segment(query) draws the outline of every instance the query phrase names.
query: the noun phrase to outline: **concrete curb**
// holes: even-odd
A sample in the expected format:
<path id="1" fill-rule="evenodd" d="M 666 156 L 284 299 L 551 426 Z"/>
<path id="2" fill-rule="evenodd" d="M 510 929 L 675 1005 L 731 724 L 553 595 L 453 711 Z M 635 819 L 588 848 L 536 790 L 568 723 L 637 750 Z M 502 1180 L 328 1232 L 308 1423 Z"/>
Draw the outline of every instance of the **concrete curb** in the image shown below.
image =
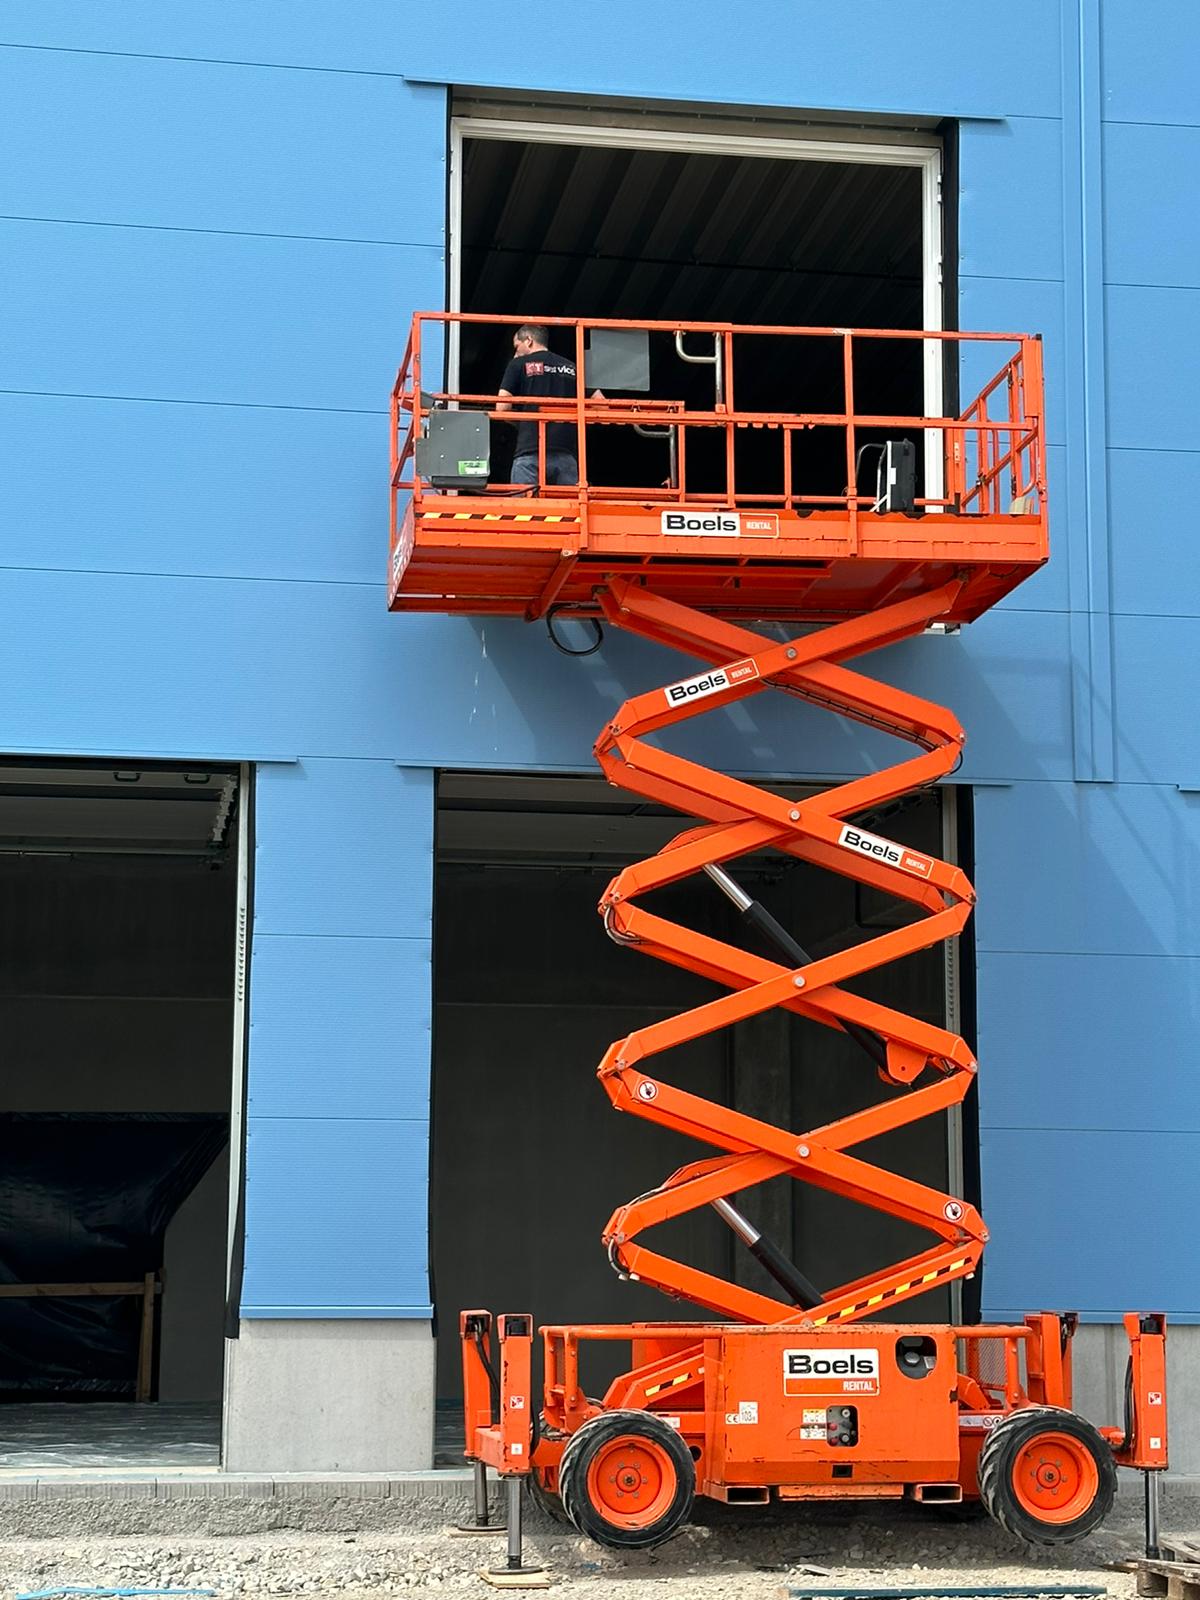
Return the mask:
<path id="1" fill-rule="evenodd" d="M 211 1471 L 196 1473 L 127 1473 L 80 1470 L 50 1474 L 0 1473 L 0 1502 L 39 1502 L 88 1499 L 112 1501 L 249 1500 L 328 1501 L 332 1500 L 413 1502 L 459 1504 L 470 1497 L 471 1473 L 462 1469 L 391 1474 L 348 1475 L 304 1474 L 260 1475 Z"/>

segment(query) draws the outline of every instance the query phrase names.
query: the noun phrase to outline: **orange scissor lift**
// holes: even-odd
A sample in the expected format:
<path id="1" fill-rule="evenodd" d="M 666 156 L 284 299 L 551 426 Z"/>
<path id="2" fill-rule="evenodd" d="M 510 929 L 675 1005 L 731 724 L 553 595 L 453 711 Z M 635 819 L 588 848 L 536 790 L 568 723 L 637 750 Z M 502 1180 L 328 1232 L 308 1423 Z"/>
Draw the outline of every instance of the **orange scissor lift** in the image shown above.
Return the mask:
<path id="1" fill-rule="evenodd" d="M 1164 1317 L 1130 1313 L 1125 1414 L 1119 1426 L 1096 1428 L 1072 1410 L 1072 1314 L 1039 1312 L 1009 1326 L 882 1321 L 918 1294 L 975 1274 L 988 1236 L 979 1211 L 963 1198 L 888 1171 L 853 1153 L 866 1140 L 962 1104 L 977 1067 L 963 1038 L 856 993 L 860 975 L 961 934 L 975 895 L 961 868 L 878 835 L 856 820 L 953 772 L 965 735 L 949 710 L 863 675 L 849 664 L 882 646 L 975 619 L 1047 560 L 1042 347 L 1035 336 L 542 319 L 580 373 L 575 397 L 527 402 L 539 434 L 539 485 L 531 489 L 485 481 L 487 459 L 469 459 L 457 480 L 422 470 L 421 450 L 447 411 L 496 415 L 497 395 L 423 391 L 422 379 L 464 322 L 514 326 L 524 319 L 419 314 L 394 388 L 390 605 L 395 610 L 597 620 L 679 650 L 701 667 L 624 703 L 599 735 L 594 754 L 610 782 L 696 821 L 655 856 L 626 868 L 609 883 L 598 908 L 613 940 L 713 980 L 720 997 L 614 1042 L 597 1070 L 613 1108 L 687 1134 L 712 1151 L 614 1212 L 602 1236 L 613 1269 L 711 1313 L 712 1321 L 544 1327 L 541 1394 L 534 1393 L 532 1318 L 462 1313 L 466 1454 L 475 1464 L 477 1518 L 487 1524 L 486 1468 L 508 1479 L 509 1569 L 521 1569 L 520 1486 L 603 1545 L 652 1547 L 685 1521 L 696 1493 L 729 1503 L 904 1498 L 948 1503 L 976 1498 L 1011 1533 L 1053 1545 L 1083 1536 L 1110 1510 L 1120 1465 L 1146 1472 L 1147 1544 L 1156 1542 L 1156 1473 L 1167 1466 Z M 850 1036 L 891 1092 L 871 1107 L 808 1131 L 779 1127 L 698 1096 L 657 1075 L 663 1052 L 777 1007 Z M 706 712 L 774 690 L 910 742 L 915 755 L 797 802 L 669 753 L 653 736 Z M 854 1281 L 819 1287 L 755 1228 L 735 1203 L 743 1192 L 780 1175 L 850 1199 L 923 1229 L 929 1248 Z M 776 850 L 905 901 L 913 920 L 816 961 L 736 881 L 738 858 Z M 855 412 L 856 359 L 867 341 L 913 341 L 938 366 L 991 351 L 1000 367 L 959 415 L 914 417 Z M 762 337 L 837 341 L 845 386 L 841 411 L 807 414 L 739 410 L 736 359 Z M 611 331 L 673 341 L 684 360 L 713 365 L 713 404 L 587 396 L 588 352 Z M 779 1286 L 779 1296 L 760 1293 L 661 1255 L 642 1241 L 647 1230 L 701 1206 L 713 1207 Z M 665 919 L 641 903 L 650 892 L 701 872 L 731 900 L 763 955 Z M 587 428 L 648 429 L 669 443 L 670 471 L 659 486 L 598 484 L 588 479 Z M 793 436 L 813 428 L 844 438 L 845 492 L 809 495 L 793 477 Z M 903 495 L 883 472 L 872 494 L 858 490 L 864 433 L 888 462 L 881 435 L 924 444 L 924 493 Z M 779 437 L 779 467 L 770 492 L 739 486 L 739 435 L 761 429 Z M 596 1399 L 580 1379 L 580 1348 L 598 1340 L 628 1345 L 628 1368 Z M 545 482 L 546 425 L 575 424 L 580 480 L 569 488 Z M 720 489 L 690 490 L 690 464 L 724 462 Z M 783 640 L 745 625 L 761 618 L 804 625 Z"/>

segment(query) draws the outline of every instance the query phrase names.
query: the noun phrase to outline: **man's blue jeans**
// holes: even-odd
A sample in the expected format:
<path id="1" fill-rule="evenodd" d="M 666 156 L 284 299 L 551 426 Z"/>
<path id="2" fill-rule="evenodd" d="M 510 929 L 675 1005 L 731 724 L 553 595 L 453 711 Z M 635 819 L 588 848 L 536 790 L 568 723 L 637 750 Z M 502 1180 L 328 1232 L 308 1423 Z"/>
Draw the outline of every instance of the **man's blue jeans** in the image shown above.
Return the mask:
<path id="1" fill-rule="evenodd" d="M 578 465 L 576 457 L 569 452 L 552 450 L 546 452 L 545 465 L 545 480 L 548 485 L 575 485 L 578 480 Z M 538 481 L 538 458 L 536 454 L 524 454 L 516 457 L 512 465 L 511 482 L 518 485 L 536 485 Z"/>

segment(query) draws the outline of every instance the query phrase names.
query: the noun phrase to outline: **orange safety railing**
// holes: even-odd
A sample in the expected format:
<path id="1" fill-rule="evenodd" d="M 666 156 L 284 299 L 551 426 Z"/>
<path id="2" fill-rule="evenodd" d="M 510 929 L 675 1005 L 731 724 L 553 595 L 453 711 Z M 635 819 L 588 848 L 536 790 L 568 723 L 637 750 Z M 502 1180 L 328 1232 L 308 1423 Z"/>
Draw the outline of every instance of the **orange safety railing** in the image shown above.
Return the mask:
<path id="1" fill-rule="evenodd" d="M 499 394 L 425 388 L 431 356 L 440 383 L 450 332 L 467 323 L 501 329 L 533 321 L 559 331 L 559 347 L 570 344 L 578 375 L 574 398 L 520 397 L 521 419 L 538 427 L 538 485 L 480 484 L 478 495 L 534 496 L 572 503 L 586 532 L 588 503 L 634 501 L 640 504 L 771 508 L 786 511 L 842 508 L 852 529 L 876 499 L 858 488 L 860 435 L 865 431 L 926 438 L 925 490 L 915 507 L 966 516 L 993 517 L 1044 509 L 1044 415 L 1041 341 L 1024 334 L 734 325 L 722 323 L 555 318 L 432 312 L 416 314 L 392 394 L 392 537 L 409 508 L 419 519 L 424 501 L 445 497 L 422 482 L 415 470 L 416 441 L 434 407 L 473 408 L 513 423 L 514 412 L 498 413 Z M 1002 366 L 958 416 L 898 415 L 855 410 L 855 354 L 874 340 L 918 345 L 926 362 L 990 345 L 1009 348 Z M 711 409 L 698 409 L 675 399 L 588 397 L 585 366 L 588 337 L 595 330 L 618 330 L 675 335 L 678 349 L 688 336 L 709 336 L 713 355 L 699 358 L 713 362 L 716 398 Z M 841 347 L 843 410 L 795 412 L 746 410 L 737 406 L 738 356 L 746 341 L 765 337 L 838 341 Z M 674 441 L 671 479 L 659 485 L 598 483 L 588 479 L 588 426 L 644 428 L 650 425 Z M 845 484 L 842 493 L 811 493 L 794 481 L 793 437 L 810 429 L 844 430 Z M 739 430 L 777 430 L 781 439 L 780 488 L 767 492 L 739 485 L 736 443 Z M 546 427 L 552 423 L 575 425 L 579 481 L 570 487 L 545 483 Z M 725 474 L 724 489 L 698 491 L 689 484 L 689 439 L 695 451 L 697 430 L 719 434 Z"/>

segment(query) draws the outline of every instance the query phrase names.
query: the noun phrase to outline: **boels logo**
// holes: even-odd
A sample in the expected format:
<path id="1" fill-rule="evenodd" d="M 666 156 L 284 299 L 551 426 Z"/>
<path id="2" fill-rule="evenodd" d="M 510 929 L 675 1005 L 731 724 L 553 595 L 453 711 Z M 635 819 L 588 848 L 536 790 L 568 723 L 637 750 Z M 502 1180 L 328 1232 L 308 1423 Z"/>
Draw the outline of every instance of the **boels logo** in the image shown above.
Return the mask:
<path id="1" fill-rule="evenodd" d="M 783 1352 L 784 1393 L 798 1398 L 855 1395 L 877 1395 L 879 1391 L 880 1361 L 878 1349 L 865 1347 L 845 1348 L 817 1348 L 808 1349 L 788 1349 Z"/>
<path id="2" fill-rule="evenodd" d="M 663 512 L 661 516 L 661 531 L 666 534 L 725 536 L 736 536 L 740 531 L 740 518 L 737 514 L 721 513 L 707 515 L 676 512 Z"/>
<path id="3" fill-rule="evenodd" d="M 933 865 L 932 859 L 887 839 L 846 824 L 839 835 L 838 843 L 843 848 L 920 877 L 927 878 L 931 876 Z"/>
<path id="4" fill-rule="evenodd" d="M 759 678 L 758 666 L 751 660 L 742 660 L 669 686 L 664 691 L 668 705 L 674 707 L 727 690 L 749 680 Z"/>
<path id="5" fill-rule="evenodd" d="M 699 512 L 665 511 L 660 514 L 660 532 L 665 535 L 686 536 L 730 537 L 746 535 L 777 537 L 779 533 L 779 518 L 777 513 Z"/>

